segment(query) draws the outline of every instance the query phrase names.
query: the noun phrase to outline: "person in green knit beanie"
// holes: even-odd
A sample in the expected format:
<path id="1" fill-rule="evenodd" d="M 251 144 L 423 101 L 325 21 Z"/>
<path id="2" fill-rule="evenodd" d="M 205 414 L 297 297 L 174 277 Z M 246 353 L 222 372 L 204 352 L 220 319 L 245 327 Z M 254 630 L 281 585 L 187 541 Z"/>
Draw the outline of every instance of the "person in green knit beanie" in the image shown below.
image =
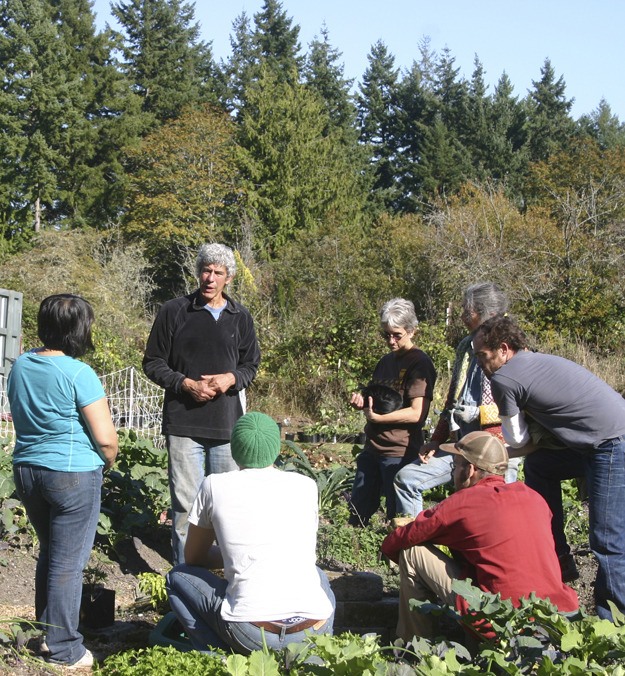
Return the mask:
<path id="1" fill-rule="evenodd" d="M 233 429 L 231 440 L 231 451 L 233 459 L 240 468 L 263 468 L 273 465 L 279 454 L 281 444 L 279 427 L 273 419 L 263 413 L 251 412 L 239 419 Z"/>
<path id="2" fill-rule="evenodd" d="M 249 412 L 234 424 L 230 443 L 232 457 L 241 470 L 208 475 L 203 482 L 189 515 L 189 529 L 184 552 L 185 563 L 174 567 L 166 577 L 170 604 L 196 650 L 208 652 L 216 648 L 243 654 L 262 649 L 264 642 L 270 648 L 279 650 L 288 644 L 305 641 L 306 633 L 333 633 L 335 600 L 326 575 L 316 565 L 316 535 L 318 523 L 316 483 L 308 477 L 273 467 L 281 446 L 280 431 L 275 421 L 263 413 Z M 223 578 L 212 571 L 223 568 Z"/>

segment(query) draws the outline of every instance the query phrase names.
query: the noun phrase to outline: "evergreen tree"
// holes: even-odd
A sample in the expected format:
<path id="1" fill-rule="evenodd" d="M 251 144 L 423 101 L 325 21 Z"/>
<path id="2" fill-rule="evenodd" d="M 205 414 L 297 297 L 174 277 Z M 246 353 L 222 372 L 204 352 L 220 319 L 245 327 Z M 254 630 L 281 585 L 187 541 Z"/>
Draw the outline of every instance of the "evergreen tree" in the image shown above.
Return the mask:
<path id="1" fill-rule="evenodd" d="M 459 78 L 460 69 L 455 66 L 455 59 L 448 48 L 444 48 L 434 67 L 433 93 L 438 102 L 438 111 L 440 119 L 447 127 L 450 133 L 454 134 L 459 140 L 466 136 L 468 126 L 466 116 L 468 105 L 468 86 L 464 79 Z"/>
<path id="2" fill-rule="evenodd" d="M 414 62 L 398 85 L 398 102 L 396 108 L 396 143 L 398 151 L 394 161 L 397 179 L 401 186 L 394 206 L 398 212 L 415 212 L 422 209 L 425 201 L 423 175 L 421 168 L 427 132 L 435 123 L 439 107 L 434 91 L 435 81 L 435 67 L 438 57 L 430 47 L 430 38 L 424 38 L 419 44 L 420 60 Z"/>
<path id="3" fill-rule="evenodd" d="M 436 115 L 437 106 L 429 80 L 428 65 L 422 61 L 411 66 L 398 86 L 398 102 L 396 116 L 398 153 L 394 163 L 400 188 L 394 207 L 399 212 L 415 212 L 420 210 L 424 202 L 422 175 L 419 167 L 422 161 L 427 129 L 433 125 Z"/>
<path id="4" fill-rule="evenodd" d="M 225 100 L 226 106 L 240 114 L 246 102 L 246 93 L 250 86 L 261 77 L 261 70 L 271 70 L 277 80 L 292 83 L 298 82 L 303 60 L 299 54 L 300 50 L 298 39 L 300 27 L 292 25 L 292 20 L 282 8 L 282 4 L 276 0 L 265 0 L 260 12 L 255 14 L 253 27 L 245 11 L 233 23 L 234 33 L 230 38 L 232 54 L 223 68 L 227 85 Z"/>
<path id="5" fill-rule="evenodd" d="M 517 193 L 528 165 L 528 156 L 525 108 L 513 94 L 513 87 L 508 75 L 504 72 L 498 82 L 488 108 L 488 126 L 490 130 L 490 138 L 487 142 L 488 151 L 484 154 L 488 175 L 499 182 L 503 182 L 511 189 L 513 193 Z"/>
<path id="6" fill-rule="evenodd" d="M 226 91 L 224 97 L 224 103 L 229 110 L 240 110 L 245 100 L 245 92 L 252 81 L 254 76 L 254 70 L 257 66 L 259 61 L 257 49 L 254 44 L 253 34 L 249 17 L 244 12 L 233 21 L 234 35 L 229 36 L 232 53 L 226 64 L 222 64 L 222 70 L 226 84 Z"/>
<path id="7" fill-rule="evenodd" d="M 395 165 L 397 145 L 397 108 L 399 88 L 398 80 L 399 72 L 395 67 L 395 60 L 383 42 L 378 41 L 372 48 L 368 58 L 369 64 L 364 74 L 357 97 L 358 117 L 361 141 L 368 149 L 373 180 L 373 190 L 374 204 L 385 209 L 391 208 L 397 198 L 398 190 L 396 179 Z"/>
<path id="8" fill-rule="evenodd" d="M 180 0 L 122 0 L 112 5 L 112 12 L 122 26 L 125 36 L 123 49 L 125 70 L 143 104 L 143 110 L 160 122 L 177 117 L 185 106 L 202 101 L 215 101 L 218 87 L 216 69 L 213 62 L 210 46 L 199 40 L 199 27 L 194 21 L 194 5 Z"/>
<path id="9" fill-rule="evenodd" d="M 325 103 L 318 94 L 302 84 L 292 84 L 282 80 L 271 69 L 265 69 L 247 92 L 247 102 L 242 114 L 239 135 L 241 149 L 240 160 L 248 202 L 248 220 L 254 224 L 253 240 L 256 246 L 267 255 L 273 255 L 287 242 L 295 238 L 300 231 L 314 232 L 331 217 L 341 222 L 357 219 L 363 198 L 359 172 L 337 131 L 325 134 L 330 127 Z"/>
<path id="10" fill-rule="evenodd" d="M 555 71 L 549 59 L 546 59 L 542 68 L 540 80 L 532 82 L 534 88 L 530 92 L 527 99 L 527 108 L 528 112 L 527 127 L 530 161 L 541 161 L 546 159 L 554 152 L 565 149 L 574 131 L 574 123 L 570 116 L 573 100 L 567 99 L 565 95 L 566 85 L 562 76 L 556 80 Z"/>
<path id="11" fill-rule="evenodd" d="M 420 150 L 420 160 L 415 169 L 416 176 L 421 187 L 422 199 L 429 202 L 458 190 L 464 181 L 472 177 L 471 154 L 464 142 L 470 134 L 471 122 L 469 111 L 469 89 L 465 80 L 459 78 L 459 68 L 455 67 L 455 60 L 448 49 L 444 49 L 434 63 L 430 97 L 428 103 L 428 114 L 421 126 L 423 137 Z"/>
<path id="12" fill-rule="evenodd" d="M 583 115 L 577 123 L 581 132 L 594 138 L 602 149 L 619 148 L 625 147 L 625 123 L 621 123 L 618 116 L 614 115 L 608 103 L 603 98 L 599 104 L 598 108 L 588 115 Z"/>
<path id="13" fill-rule="evenodd" d="M 487 94 L 487 88 L 484 81 L 484 67 L 476 55 L 474 61 L 474 68 L 467 92 L 464 128 L 464 142 L 471 155 L 471 161 L 473 169 L 472 176 L 483 182 L 488 176 L 489 151 L 490 153 L 489 143 L 492 133 L 489 127 L 489 117 L 490 100 Z"/>
<path id="14" fill-rule="evenodd" d="M 429 202 L 434 202 L 438 198 L 448 196 L 458 191 L 469 176 L 471 170 L 466 149 L 459 141 L 455 134 L 451 132 L 439 114 L 432 125 L 425 129 L 421 163 L 418 167 L 418 177 L 421 184 L 424 198 Z"/>
<path id="15" fill-rule="evenodd" d="M 297 25 L 293 26 L 293 21 L 283 9 L 282 3 L 277 0 L 264 0 L 262 10 L 254 15 L 255 28 L 253 34 L 253 42 L 258 51 L 260 61 L 273 72 L 277 79 L 293 83 L 299 81 L 299 74 L 303 65 L 303 59 L 300 55 L 299 32 L 301 28 Z"/>
<path id="16" fill-rule="evenodd" d="M 353 81 L 344 77 L 344 65 L 339 63 L 341 53 L 330 45 L 328 28 L 324 25 L 321 30 L 321 40 L 316 36 L 309 46 L 309 51 L 304 69 L 304 81 L 315 91 L 319 94 L 326 103 L 329 119 L 333 125 L 347 130 L 354 127 L 356 112 L 350 91 Z"/>
<path id="17" fill-rule="evenodd" d="M 52 0 L 53 20 L 58 27 L 71 55 L 72 77 L 81 80 L 77 99 L 82 114 L 72 120 L 72 143 L 66 150 L 69 169 L 61 200 L 69 207 L 76 223 L 86 218 L 90 223 L 100 224 L 117 216 L 123 202 L 126 177 L 122 162 L 123 148 L 135 141 L 144 122 L 140 110 L 140 101 L 132 92 L 113 55 L 116 45 L 112 31 L 95 33 L 95 23 L 90 0 Z"/>
<path id="18" fill-rule="evenodd" d="M 0 65 L 2 80 L 0 95 L 0 140 L 3 162 L 0 171 L 2 218 L 11 236 L 50 224 L 57 226 L 99 222 L 114 214 L 119 195 L 110 187 L 119 168 L 119 143 L 128 139 L 127 126 L 119 121 L 124 111 L 130 110 L 128 98 L 124 96 L 124 85 L 110 57 L 111 44 L 107 34 L 95 35 L 93 18 L 88 0 L 1 0 L 0 5 Z"/>

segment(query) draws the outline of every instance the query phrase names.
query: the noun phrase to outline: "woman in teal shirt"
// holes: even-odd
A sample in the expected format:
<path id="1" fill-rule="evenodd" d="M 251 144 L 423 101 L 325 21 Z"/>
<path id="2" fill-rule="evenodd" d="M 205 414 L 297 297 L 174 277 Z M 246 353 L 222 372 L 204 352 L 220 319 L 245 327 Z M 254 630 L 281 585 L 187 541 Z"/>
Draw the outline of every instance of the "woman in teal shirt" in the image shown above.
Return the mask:
<path id="1" fill-rule="evenodd" d="M 91 328 L 94 318 L 90 304 L 79 296 L 60 294 L 43 299 L 38 314 L 38 334 L 43 346 L 23 354 L 16 361 L 9 376 L 7 390 L 16 436 L 13 461 L 16 489 L 39 540 L 39 549 L 35 585 L 36 620 L 44 625 L 47 635 L 41 646 L 50 662 L 63 665 L 90 666 L 94 658 L 83 644 L 83 638 L 78 630 L 83 571 L 89 559 L 98 522 L 103 468 L 111 468 L 117 454 L 117 437 L 103 388 L 93 369 L 77 359 L 92 347 Z"/>

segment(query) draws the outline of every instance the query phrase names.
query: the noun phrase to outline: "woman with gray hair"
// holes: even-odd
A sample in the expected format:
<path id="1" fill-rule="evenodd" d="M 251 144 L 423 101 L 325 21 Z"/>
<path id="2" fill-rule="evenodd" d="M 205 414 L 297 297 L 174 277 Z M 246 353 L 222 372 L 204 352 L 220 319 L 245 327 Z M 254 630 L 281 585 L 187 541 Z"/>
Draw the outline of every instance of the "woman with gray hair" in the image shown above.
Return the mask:
<path id="1" fill-rule="evenodd" d="M 403 298 L 394 298 L 385 304 L 380 313 L 382 335 L 389 345 L 390 353 L 382 357 L 375 368 L 368 387 L 381 386 L 392 389 L 400 395 L 401 403 L 397 409 L 386 413 L 376 412 L 373 398 L 362 393 L 352 393 L 350 402 L 353 407 L 364 412 L 367 422 L 365 427 L 366 441 L 363 451 L 359 454 L 350 505 L 351 513 L 350 524 L 365 526 L 379 506 L 381 496 L 385 495 L 387 516 L 390 520 L 396 514 L 393 480 L 397 471 L 403 464 L 416 458 L 423 443 L 422 428 L 428 413 L 436 378 L 434 366 L 430 357 L 417 347 L 413 342 L 418 323 L 413 303 Z"/>
<path id="2" fill-rule="evenodd" d="M 442 443 L 459 439 L 472 431 L 485 430 L 501 438 L 501 423 L 498 410 L 490 391 L 490 382 L 479 366 L 473 354 L 472 342 L 473 334 L 484 321 L 493 316 L 506 313 L 509 306 L 507 297 L 495 283 L 483 282 L 470 285 L 465 291 L 463 297 L 461 320 L 470 332 L 458 345 L 444 411 L 441 414 L 430 441 L 422 446 L 416 459 L 398 472 L 395 478 L 397 513 L 414 517 L 423 510 L 423 491 L 451 481 L 453 455 L 438 449 Z M 518 460 L 510 462 L 506 477 L 507 482 L 516 481 Z"/>

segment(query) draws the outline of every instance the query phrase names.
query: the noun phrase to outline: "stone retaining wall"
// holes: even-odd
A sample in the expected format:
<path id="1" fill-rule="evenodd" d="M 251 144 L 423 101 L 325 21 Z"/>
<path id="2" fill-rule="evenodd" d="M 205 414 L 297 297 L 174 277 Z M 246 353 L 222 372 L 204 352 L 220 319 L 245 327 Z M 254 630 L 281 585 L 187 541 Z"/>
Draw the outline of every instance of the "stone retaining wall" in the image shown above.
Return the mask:
<path id="1" fill-rule="evenodd" d="M 334 630 L 336 634 L 347 631 L 358 634 L 374 633 L 379 635 L 383 643 L 390 643 L 394 640 L 398 614 L 398 597 L 384 594 L 382 578 L 377 574 L 369 572 L 358 572 L 342 573 L 329 571 L 327 575 L 336 598 L 336 609 L 334 625 Z"/>

